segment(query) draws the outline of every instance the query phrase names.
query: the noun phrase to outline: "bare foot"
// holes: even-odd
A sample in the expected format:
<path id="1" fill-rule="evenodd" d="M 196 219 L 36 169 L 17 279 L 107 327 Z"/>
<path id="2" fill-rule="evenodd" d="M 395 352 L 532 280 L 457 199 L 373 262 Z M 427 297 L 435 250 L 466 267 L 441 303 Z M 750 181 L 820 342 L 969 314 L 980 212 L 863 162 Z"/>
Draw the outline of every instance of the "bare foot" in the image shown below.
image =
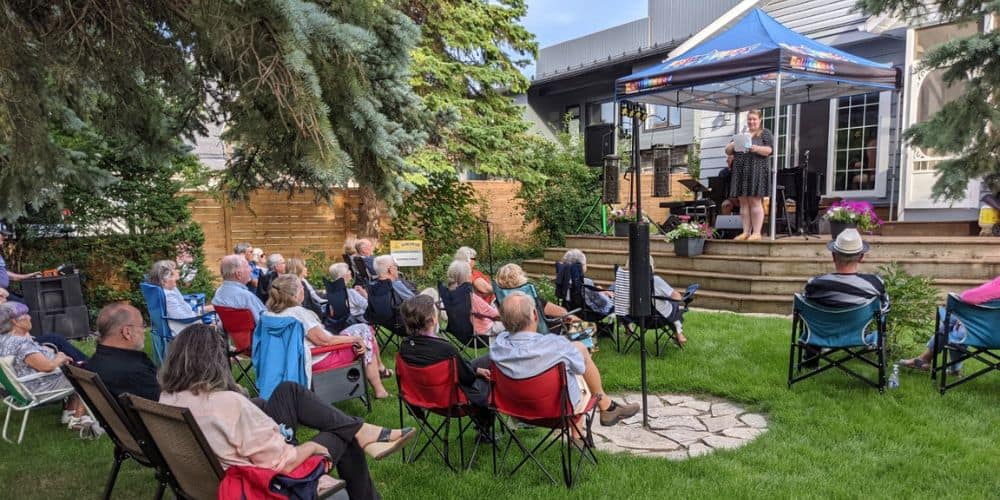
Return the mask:
<path id="1" fill-rule="evenodd" d="M 382 390 L 384 391 L 376 391 L 375 394 L 375 398 L 378 399 L 385 399 L 390 397 L 392 395 L 387 392 L 388 391 Z"/>

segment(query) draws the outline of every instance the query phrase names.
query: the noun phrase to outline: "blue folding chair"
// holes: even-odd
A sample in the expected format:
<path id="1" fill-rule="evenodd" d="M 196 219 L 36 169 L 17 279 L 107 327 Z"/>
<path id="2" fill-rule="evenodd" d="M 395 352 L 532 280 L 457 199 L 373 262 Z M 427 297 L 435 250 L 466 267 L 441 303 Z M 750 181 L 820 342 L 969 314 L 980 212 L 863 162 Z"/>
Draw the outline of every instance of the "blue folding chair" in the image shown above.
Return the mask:
<path id="1" fill-rule="evenodd" d="M 956 320 L 961 323 L 966 332 L 963 342 L 949 342 L 947 328 L 942 328 L 940 316 L 938 320 L 931 371 L 931 379 L 936 379 L 939 371 L 941 375 L 939 390 L 942 395 L 949 389 L 969 381 L 991 371 L 1000 371 L 1000 300 L 978 305 L 965 303 L 956 294 L 952 293 L 947 296 L 944 325 L 951 325 Z M 958 376 L 955 382 L 948 383 L 947 378 L 948 373 L 970 358 L 978 360 L 986 366 L 965 377 Z"/>
<path id="2" fill-rule="evenodd" d="M 174 338 L 167 321 L 175 321 L 186 324 L 198 322 L 203 320 L 203 316 L 197 316 L 186 318 L 167 318 L 165 293 L 161 287 L 150 283 L 143 282 L 140 285 L 149 315 L 152 333 L 153 355 L 154 362 L 159 366 L 166 357 L 169 342 Z"/>
<path id="3" fill-rule="evenodd" d="M 531 297 L 535 300 L 538 317 L 537 330 L 541 334 L 554 333 L 552 330 L 561 331 L 563 318 L 547 318 L 539 303 L 537 290 L 532 283 L 527 283 L 519 287 L 511 288 L 501 288 L 495 281 L 492 284 L 497 303 L 498 309 L 502 310 L 502 303 L 508 296 L 514 292 L 521 292 Z M 579 310 L 568 311 L 568 314 L 573 314 Z"/>
<path id="4" fill-rule="evenodd" d="M 819 306 L 807 300 L 799 294 L 794 295 L 792 334 L 788 368 L 788 386 L 832 368 L 836 368 L 884 392 L 886 381 L 884 336 L 885 332 L 885 319 L 882 313 L 880 300 L 876 298 L 855 307 L 836 309 Z M 877 380 L 867 377 L 845 365 L 851 359 L 878 369 Z M 807 353 L 809 358 L 803 363 L 803 353 Z M 869 332 L 869 327 L 874 322 L 875 330 Z"/>

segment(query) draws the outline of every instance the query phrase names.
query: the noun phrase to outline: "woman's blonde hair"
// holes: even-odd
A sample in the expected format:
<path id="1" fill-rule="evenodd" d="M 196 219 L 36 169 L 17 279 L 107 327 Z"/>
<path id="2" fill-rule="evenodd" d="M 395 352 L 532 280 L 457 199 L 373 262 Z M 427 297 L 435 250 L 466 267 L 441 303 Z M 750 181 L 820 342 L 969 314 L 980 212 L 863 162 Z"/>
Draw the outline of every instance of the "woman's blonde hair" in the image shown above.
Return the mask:
<path id="1" fill-rule="evenodd" d="M 289 258 L 286 262 L 286 273 L 293 274 L 301 278 L 305 276 L 307 268 L 304 260 L 300 258 Z"/>
<path id="2" fill-rule="evenodd" d="M 761 125 L 757 130 L 757 131 L 752 134 L 753 137 L 756 137 L 760 135 L 764 129 L 763 124 L 763 114 L 762 110 L 758 109 L 752 109 L 747 112 L 747 116 L 752 115 L 756 115 L 760 119 Z"/>
<path id="3" fill-rule="evenodd" d="M 268 311 L 275 313 L 280 313 L 289 308 L 301 305 L 301 301 L 297 297 L 303 286 L 299 277 L 293 274 L 283 274 L 274 279 L 270 287 L 267 304 Z"/>
<path id="4" fill-rule="evenodd" d="M 357 253 L 356 246 L 357 242 L 355 238 L 347 238 L 344 243 L 343 253 L 349 256 L 353 256 Z"/>
<path id="5" fill-rule="evenodd" d="M 497 271 L 496 278 L 497 284 L 503 288 L 517 288 L 527 283 L 527 278 L 522 268 L 516 264 L 511 263 L 503 266 Z"/>
<path id="6" fill-rule="evenodd" d="M 464 283 L 471 281 L 471 267 L 468 261 L 454 260 L 449 266 L 447 273 L 448 289 L 454 289 Z"/>

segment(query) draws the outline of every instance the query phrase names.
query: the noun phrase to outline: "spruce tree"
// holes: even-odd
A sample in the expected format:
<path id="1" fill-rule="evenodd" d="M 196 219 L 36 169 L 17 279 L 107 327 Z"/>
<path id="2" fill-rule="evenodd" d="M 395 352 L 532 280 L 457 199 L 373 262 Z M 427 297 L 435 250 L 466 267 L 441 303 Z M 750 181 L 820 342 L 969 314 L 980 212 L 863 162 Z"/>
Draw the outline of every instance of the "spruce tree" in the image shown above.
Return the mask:
<path id="1" fill-rule="evenodd" d="M 939 175 L 932 192 L 937 199 L 956 200 L 965 198 L 969 180 L 981 178 L 992 193 L 1000 192 L 1000 109 L 997 105 L 1000 100 L 1000 31 L 994 30 L 962 38 L 954 38 L 926 53 L 922 59 L 926 69 L 943 69 L 943 79 L 946 84 L 964 86 L 965 91 L 963 95 L 945 105 L 927 121 L 915 124 L 905 132 L 905 138 L 916 147 L 934 150 L 943 155 L 954 155 L 953 159 L 942 161 L 937 166 Z M 986 17 L 1000 15 L 1000 1 L 937 0 L 933 3 L 938 17 L 944 22 L 979 23 Z M 913 20 L 926 19 L 930 12 L 928 2 L 919 0 L 860 0 L 859 7 L 872 14 L 885 13 L 901 19 Z"/>
<path id="2" fill-rule="evenodd" d="M 141 2 L 100 2 L 96 0 L 30 0 L 4 3 L 0 13 L 0 184 L 1 212 L 10 216 L 59 198 L 67 185 L 96 190 L 116 181 L 113 173 L 102 167 L 100 158 L 64 138 L 87 134 L 120 146 L 134 156 L 152 158 L 169 154 L 177 137 L 191 138 L 212 121 L 226 122 L 224 139 L 235 145 L 235 155 L 224 177 L 226 190 L 239 199 L 258 187 L 313 188 L 322 196 L 352 178 L 384 199 L 399 199 L 408 167 L 405 158 L 425 140 L 426 114 L 409 81 L 408 64 L 419 33 L 413 22 L 386 1 L 224 0 Z"/>

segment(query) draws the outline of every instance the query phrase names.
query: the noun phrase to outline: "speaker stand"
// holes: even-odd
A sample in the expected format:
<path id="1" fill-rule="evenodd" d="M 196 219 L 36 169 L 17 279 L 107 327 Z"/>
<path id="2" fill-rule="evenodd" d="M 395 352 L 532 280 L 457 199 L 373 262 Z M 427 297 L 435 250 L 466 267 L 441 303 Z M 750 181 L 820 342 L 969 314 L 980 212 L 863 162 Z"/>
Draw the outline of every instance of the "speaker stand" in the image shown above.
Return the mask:
<path id="1" fill-rule="evenodd" d="M 593 202 L 577 227 L 574 234 L 585 234 L 581 232 L 585 227 L 594 230 L 590 232 L 596 234 L 598 233 L 606 237 L 609 233 L 608 218 L 610 205 L 605 203 L 602 196 L 598 196 Z M 592 216 L 598 209 L 600 212 L 601 221 L 599 226 L 592 221 Z"/>

